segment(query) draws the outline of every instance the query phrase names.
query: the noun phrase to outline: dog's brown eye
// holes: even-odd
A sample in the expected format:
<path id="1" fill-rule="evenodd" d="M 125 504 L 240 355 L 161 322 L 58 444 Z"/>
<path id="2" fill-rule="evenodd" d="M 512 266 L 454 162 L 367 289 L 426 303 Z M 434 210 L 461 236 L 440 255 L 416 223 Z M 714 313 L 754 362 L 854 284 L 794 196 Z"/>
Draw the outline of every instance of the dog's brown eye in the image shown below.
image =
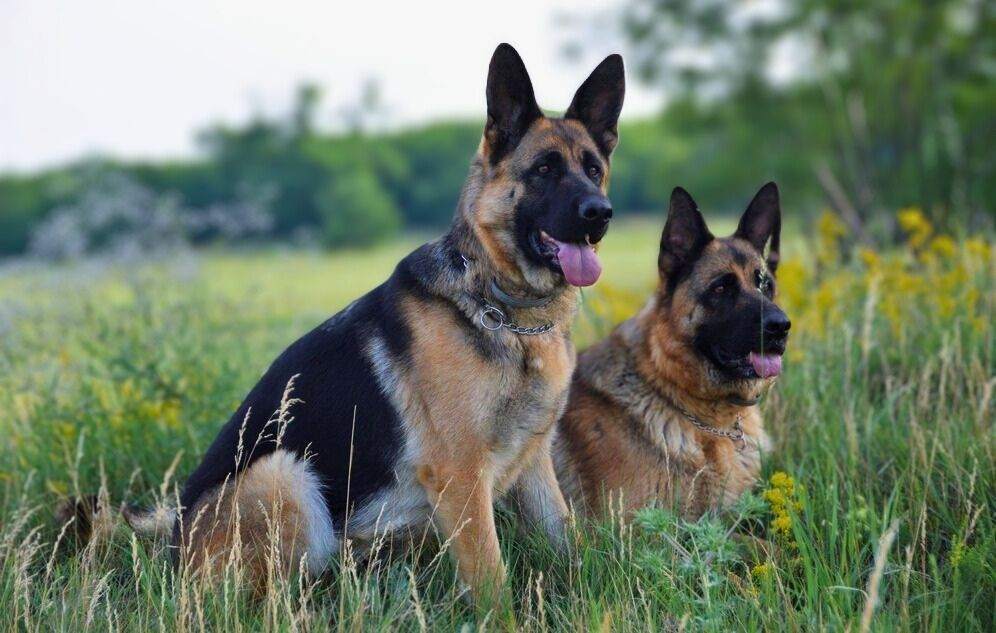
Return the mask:
<path id="1" fill-rule="evenodd" d="M 550 167 L 546 164 L 542 164 L 544 165 L 540 165 L 537 169 L 537 172 L 541 175 L 547 175 L 550 171 Z"/>
<path id="2" fill-rule="evenodd" d="M 770 291 L 771 287 L 771 278 L 764 274 L 759 271 L 758 270 L 755 274 L 758 289 L 762 294 L 766 294 Z"/>
<path id="3" fill-rule="evenodd" d="M 601 175 L 601 171 L 599 167 L 595 166 L 590 166 L 588 169 L 588 173 L 589 177 L 593 179 L 597 179 Z"/>
<path id="4" fill-rule="evenodd" d="M 726 289 L 725 285 L 718 285 L 713 287 L 713 293 L 719 295 L 719 294 L 723 294 L 726 290 Z"/>

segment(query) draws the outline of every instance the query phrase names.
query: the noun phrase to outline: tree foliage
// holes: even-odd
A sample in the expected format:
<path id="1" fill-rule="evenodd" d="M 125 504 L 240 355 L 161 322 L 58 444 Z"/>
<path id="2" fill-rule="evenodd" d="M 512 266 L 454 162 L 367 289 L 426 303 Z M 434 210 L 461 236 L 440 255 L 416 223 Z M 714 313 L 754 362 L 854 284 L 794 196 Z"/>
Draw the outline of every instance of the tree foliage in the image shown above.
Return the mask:
<path id="1" fill-rule="evenodd" d="M 333 180 L 318 193 L 316 203 L 322 217 L 322 242 L 330 247 L 367 246 L 395 235 L 401 226 L 401 219 L 395 203 L 380 185 L 375 175 L 368 171 L 358 171 L 354 174 Z"/>
<path id="2" fill-rule="evenodd" d="M 703 169 L 716 168 L 734 177 L 761 172 L 824 197 L 859 235 L 874 218 L 890 217 L 882 212 L 917 203 L 942 222 L 970 219 L 991 222 L 996 189 L 996 167 L 991 141 L 996 131 L 996 8 L 984 0 L 883 1 L 811 0 L 730 3 L 717 0 L 632 0 L 623 12 L 622 25 L 635 50 L 635 66 L 643 80 L 665 87 L 675 98 L 664 116 L 681 127 L 681 136 L 695 138 L 693 157 Z"/>

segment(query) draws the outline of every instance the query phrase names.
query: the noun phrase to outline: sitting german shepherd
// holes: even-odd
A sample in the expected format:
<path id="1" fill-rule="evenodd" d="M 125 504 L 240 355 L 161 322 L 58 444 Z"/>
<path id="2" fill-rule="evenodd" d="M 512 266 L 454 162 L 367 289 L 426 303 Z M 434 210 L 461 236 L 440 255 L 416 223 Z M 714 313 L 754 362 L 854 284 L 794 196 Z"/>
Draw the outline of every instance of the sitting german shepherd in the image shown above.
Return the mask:
<path id="1" fill-rule="evenodd" d="M 732 237 L 714 239 L 690 194 L 679 187 L 672 192 L 658 260 L 660 278 L 657 290 L 639 313 L 616 328 L 609 337 L 580 354 L 567 410 L 560 423 L 554 451 L 558 476 L 564 495 L 580 509 L 597 514 L 611 510 L 629 512 L 650 505 L 675 507 L 688 518 L 727 505 L 755 483 L 759 473 L 761 451 L 769 446 L 757 405 L 760 396 L 779 374 L 791 322 L 775 303 L 774 275 L 779 259 L 780 215 L 778 189 L 770 182 L 753 198 Z M 770 240 L 767 258 L 762 253 Z"/>
<path id="2" fill-rule="evenodd" d="M 546 118 L 538 106 L 524 63 L 512 47 L 502 43 L 492 56 L 487 83 L 487 122 L 449 233 L 404 257 L 387 281 L 300 339 L 279 356 L 221 431 L 181 493 L 181 513 L 168 519 L 181 561 L 199 570 L 216 571 L 227 562 L 230 550 L 241 544 L 248 575 L 255 584 L 265 581 L 268 554 L 277 553 L 280 566 L 291 572 L 304 560 L 309 572 L 321 573 L 346 537 L 361 545 L 380 535 L 435 525 L 451 543 L 462 579 L 478 594 L 502 582 L 504 573 L 493 513 L 495 497 L 513 489 L 525 515 L 560 542 L 567 509 L 552 466 L 551 448 L 554 426 L 564 409 L 576 355 L 568 331 L 578 305 L 578 287 L 594 284 L 602 271 L 595 247 L 606 233 L 613 210 L 605 193 L 624 92 L 624 67 L 618 54 L 606 58 L 580 87 L 563 118 Z M 151 516 L 132 513 L 126 517 L 134 527 L 156 528 Z M 277 547 L 269 539 L 276 520 Z"/>

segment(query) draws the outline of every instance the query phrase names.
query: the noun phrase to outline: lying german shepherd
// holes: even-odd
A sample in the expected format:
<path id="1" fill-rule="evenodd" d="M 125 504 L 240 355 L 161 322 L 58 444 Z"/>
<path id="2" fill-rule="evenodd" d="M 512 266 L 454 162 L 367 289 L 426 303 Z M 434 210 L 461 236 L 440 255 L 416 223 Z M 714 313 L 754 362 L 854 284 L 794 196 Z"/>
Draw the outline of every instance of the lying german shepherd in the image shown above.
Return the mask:
<path id="1" fill-rule="evenodd" d="M 674 506 L 691 518 L 729 503 L 754 484 L 759 474 L 760 455 L 769 445 L 756 402 L 779 373 L 791 322 L 775 303 L 774 275 L 779 259 L 780 212 L 777 186 L 770 182 L 753 198 L 731 238 L 714 239 L 690 194 L 679 187 L 672 193 L 658 260 L 660 278 L 657 290 L 638 314 L 616 328 L 609 337 L 581 354 L 571 388 L 568 409 L 560 422 L 554 453 L 558 475 L 565 496 L 580 508 L 597 514 L 612 509 L 627 512 L 649 505 Z M 770 240 L 767 258 L 762 253 Z"/>
<path id="2" fill-rule="evenodd" d="M 252 582 L 264 582 L 268 555 L 278 554 L 278 564 L 292 571 L 304 560 L 311 573 L 323 571 L 346 537 L 362 545 L 379 535 L 434 525 L 451 543 L 461 577 L 477 593 L 502 581 L 504 573 L 493 514 L 495 497 L 513 489 L 524 514 L 559 542 L 567 509 L 556 480 L 550 453 L 555 422 L 563 412 L 576 356 L 568 331 L 577 308 L 579 287 L 595 283 L 601 270 L 595 247 L 605 234 L 613 211 L 605 193 L 624 92 L 623 63 L 618 54 L 606 58 L 579 88 L 563 119 L 543 116 L 524 65 L 513 47 L 502 43 L 492 55 L 487 83 L 487 123 L 448 234 L 403 258 L 387 281 L 294 343 L 279 356 L 221 431 L 181 493 L 181 515 L 167 519 L 182 562 L 200 570 L 217 571 L 240 543 Z M 155 529 L 158 522 L 151 515 L 129 514 L 132 526 Z M 269 417 L 284 402 L 284 414 Z M 277 546 L 270 542 L 275 522 Z"/>

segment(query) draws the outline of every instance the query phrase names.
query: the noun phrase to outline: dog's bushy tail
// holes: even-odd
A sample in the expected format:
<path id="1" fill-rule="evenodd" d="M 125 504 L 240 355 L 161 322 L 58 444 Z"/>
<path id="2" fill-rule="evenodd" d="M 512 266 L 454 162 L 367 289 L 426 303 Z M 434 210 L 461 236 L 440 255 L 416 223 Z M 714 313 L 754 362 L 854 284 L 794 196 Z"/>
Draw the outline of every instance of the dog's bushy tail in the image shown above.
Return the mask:
<path id="1" fill-rule="evenodd" d="M 71 498 L 60 503 L 55 512 L 56 519 L 60 525 L 70 525 L 69 534 L 80 544 L 86 544 L 91 538 L 96 530 L 113 530 L 113 525 L 116 521 L 115 515 L 119 514 L 124 523 L 137 534 L 144 537 L 168 537 L 172 532 L 177 516 L 176 509 L 160 503 L 150 508 L 144 508 L 137 506 L 124 506 L 118 511 L 102 501 L 98 495 L 89 495 L 84 497 Z"/>
<path id="2" fill-rule="evenodd" d="M 164 475 L 155 504 L 149 508 L 132 505 L 123 505 L 117 508 L 112 506 L 106 485 L 101 486 L 99 494 L 71 497 L 58 505 L 55 512 L 56 519 L 62 525 L 81 543 L 87 543 L 96 532 L 111 532 L 118 523 L 118 515 L 127 526 L 140 536 L 157 537 L 167 537 L 171 535 L 177 518 L 177 509 L 168 502 L 170 485 L 173 475 L 182 455 L 181 451 L 174 458 Z M 178 497 L 174 497 L 174 501 L 178 504 Z"/>
<path id="3" fill-rule="evenodd" d="M 141 508 L 133 506 L 127 506 L 122 509 L 121 514 L 126 524 L 136 533 L 141 536 L 156 537 L 165 537 L 171 535 L 177 516 L 176 508 L 158 504 L 151 508 Z"/>

